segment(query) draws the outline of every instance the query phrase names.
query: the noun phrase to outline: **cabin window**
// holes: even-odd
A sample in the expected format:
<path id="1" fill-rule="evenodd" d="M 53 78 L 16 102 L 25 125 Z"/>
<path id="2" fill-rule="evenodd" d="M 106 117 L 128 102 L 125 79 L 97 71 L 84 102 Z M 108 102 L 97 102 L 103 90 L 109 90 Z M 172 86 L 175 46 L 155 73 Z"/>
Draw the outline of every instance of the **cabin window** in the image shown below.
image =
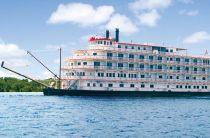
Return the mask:
<path id="1" fill-rule="evenodd" d="M 185 70 L 188 71 L 189 71 L 189 67 L 186 67 Z"/>
<path id="2" fill-rule="evenodd" d="M 206 80 L 205 76 L 204 78 L 203 76 L 202 80 Z"/>
<path id="3" fill-rule="evenodd" d="M 87 83 L 87 87 L 90 87 L 90 83 Z"/>
<path id="4" fill-rule="evenodd" d="M 112 63 L 111 62 L 107 62 L 107 66 L 110 67 L 112 66 Z"/>
<path id="5" fill-rule="evenodd" d="M 108 86 L 109 87 L 113 87 L 113 84 L 109 83 Z"/>
<path id="6" fill-rule="evenodd" d="M 97 84 L 93 83 L 93 87 L 96 87 L 96 85 Z"/>
<path id="7" fill-rule="evenodd" d="M 151 83 L 150 88 L 154 88 L 154 85 L 152 84 Z"/>
<path id="8" fill-rule="evenodd" d="M 187 75 L 186 80 L 189 80 L 191 78 L 188 76 Z"/>
<path id="9" fill-rule="evenodd" d="M 130 87 L 133 88 L 136 86 L 134 84 L 130 84 Z"/>
<path id="10" fill-rule="evenodd" d="M 140 59 L 144 59 L 144 55 L 140 55 L 139 58 Z"/>
<path id="11" fill-rule="evenodd" d="M 119 58 L 123 58 L 124 55 L 120 53 L 118 55 Z"/>
<path id="12" fill-rule="evenodd" d="M 100 83 L 100 87 L 103 87 L 103 85 L 104 84 Z"/>
<path id="13" fill-rule="evenodd" d="M 83 62 L 83 65 L 87 65 L 87 62 Z"/>
<path id="14" fill-rule="evenodd" d="M 81 62 L 78 62 L 78 65 L 81 65 Z"/>
<path id="15" fill-rule="evenodd" d="M 197 63 L 197 59 L 193 59 L 193 62 L 196 63 Z"/>
<path id="16" fill-rule="evenodd" d="M 94 66 L 100 66 L 100 62 L 94 62 Z"/>
<path id="17" fill-rule="evenodd" d="M 162 79 L 164 77 L 161 75 L 159 75 L 159 78 Z"/>
<path id="18" fill-rule="evenodd" d="M 144 64 L 140 64 L 140 69 L 143 69 L 144 68 Z"/>
<path id="19" fill-rule="evenodd" d="M 180 58 L 176 58 L 176 61 L 179 62 L 180 62 Z"/>
<path id="20" fill-rule="evenodd" d="M 145 75 L 141 75 L 141 78 L 145 78 Z"/>
<path id="21" fill-rule="evenodd" d="M 98 53 L 93 53 L 94 56 L 98 55 L 96 54 Z"/>
<path id="22" fill-rule="evenodd" d="M 185 59 L 185 63 L 186 61 L 188 64 L 189 60 L 190 59 Z"/>
<path id="23" fill-rule="evenodd" d="M 124 84 L 119 84 L 119 87 L 124 87 Z"/>
<path id="24" fill-rule="evenodd" d="M 144 88 L 145 86 L 145 84 L 141 84 L 141 88 Z"/>
<path id="25" fill-rule="evenodd" d="M 113 53 L 107 53 L 107 57 L 112 57 L 113 55 Z"/>
<path id="26" fill-rule="evenodd" d="M 118 48 L 121 48 L 121 45 L 118 45 Z"/>
<path id="27" fill-rule="evenodd" d="M 159 56 L 158 59 L 160 61 L 162 61 L 162 57 Z"/>
<path id="28" fill-rule="evenodd" d="M 129 64 L 129 68 L 134 68 L 134 64 Z"/>
<path id="29" fill-rule="evenodd" d="M 123 63 L 118 63 L 118 67 L 123 67 Z"/>
<path id="30" fill-rule="evenodd" d="M 149 56 L 149 60 L 153 60 L 154 57 L 153 56 Z"/>
<path id="31" fill-rule="evenodd" d="M 158 65 L 158 69 L 162 69 L 162 65 Z"/>
<path id="32" fill-rule="evenodd" d="M 129 58 L 132 58 L 133 60 L 134 56 L 133 54 L 129 54 Z"/>
<path id="33" fill-rule="evenodd" d="M 140 47 L 138 47 L 138 50 L 140 50 Z"/>

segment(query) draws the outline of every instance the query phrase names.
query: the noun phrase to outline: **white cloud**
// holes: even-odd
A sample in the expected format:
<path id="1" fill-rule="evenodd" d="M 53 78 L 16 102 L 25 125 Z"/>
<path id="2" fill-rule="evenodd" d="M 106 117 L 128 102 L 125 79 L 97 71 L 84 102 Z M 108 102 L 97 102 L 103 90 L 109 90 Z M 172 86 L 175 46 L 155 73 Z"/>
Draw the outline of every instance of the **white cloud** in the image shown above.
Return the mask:
<path id="1" fill-rule="evenodd" d="M 207 40 L 210 40 L 210 34 L 208 34 L 208 33 L 204 31 L 200 31 L 200 32 L 193 33 L 193 34 L 187 37 L 183 40 L 183 43 L 188 44 L 193 44 L 203 42 Z"/>
<path id="2" fill-rule="evenodd" d="M 127 34 L 127 35 L 137 32 L 138 30 L 137 26 L 134 24 L 132 22 L 127 16 L 119 14 L 116 14 L 112 16 L 110 20 L 106 25 L 106 28 L 112 30 L 114 30 L 116 28 L 120 28 L 120 31 L 123 33 Z"/>
<path id="3" fill-rule="evenodd" d="M 131 3 L 129 3 L 129 7 L 130 9 L 135 11 L 138 10 L 147 10 L 160 9 L 164 9 L 171 5 L 172 1 L 173 0 L 137 0 Z"/>
<path id="4" fill-rule="evenodd" d="M 172 4 L 172 0 L 136 0 L 133 2 L 129 3 L 129 7 L 131 11 L 133 11 L 135 15 L 139 20 L 141 24 L 152 27 L 156 26 L 158 21 L 161 17 L 160 12 L 161 12 Z"/>
<path id="5" fill-rule="evenodd" d="M 0 44 L 0 62 L 5 61 L 5 66 L 13 68 L 22 67 L 28 66 L 30 63 L 26 58 L 26 51 L 20 48 L 19 47 L 18 45 L 14 44 L 10 44 L 4 43 L 3 40 Z M 17 75 L 13 74 L 9 73 L 11 72 L 5 71 L 0 71 L 0 77 L 17 77 Z"/>
<path id="6" fill-rule="evenodd" d="M 10 44 L 0 43 L 0 50 L 1 48 L 0 52 L 1 58 L 5 58 L 9 57 L 12 58 L 10 57 L 14 58 L 21 57 L 27 54 L 26 53 L 26 52 L 18 47 L 18 46 L 14 44 Z"/>
<path id="7" fill-rule="evenodd" d="M 114 8 L 111 6 L 100 6 L 96 8 L 95 9 L 92 5 L 81 3 L 71 3 L 67 4 L 60 4 L 55 12 L 54 11 L 48 21 L 48 23 L 52 23 L 54 24 L 59 23 L 63 23 L 70 22 L 78 24 L 83 26 L 98 25 L 102 23 L 104 23 L 108 21 L 113 13 L 114 13 Z"/>
<path id="8" fill-rule="evenodd" d="M 152 12 L 148 12 L 138 15 L 138 19 L 140 20 L 141 24 L 146 25 L 152 27 L 156 26 L 157 22 L 161 17 L 161 15 L 159 15 L 159 13 L 155 10 L 150 11 Z"/>
<path id="9" fill-rule="evenodd" d="M 199 14 L 199 11 L 197 10 L 190 10 L 188 11 L 185 9 L 182 10 L 181 11 L 180 9 L 179 14 L 182 15 L 195 16 Z"/>

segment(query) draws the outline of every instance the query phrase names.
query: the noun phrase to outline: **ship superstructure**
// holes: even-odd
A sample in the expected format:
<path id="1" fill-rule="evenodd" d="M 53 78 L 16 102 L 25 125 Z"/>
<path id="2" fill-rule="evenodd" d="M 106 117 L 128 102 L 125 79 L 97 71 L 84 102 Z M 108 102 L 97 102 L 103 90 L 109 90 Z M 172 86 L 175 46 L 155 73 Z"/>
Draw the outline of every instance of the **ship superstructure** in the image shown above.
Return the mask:
<path id="1" fill-rule="evenodd" d="M 210 68 L 210 58 L 208 55 L 198 56 L 188 55 L 186 52 L 187 49 L 170 47 L 154 45 L 155 44 L 145 44 L 125 43 L 119 42 L 119 29 L 116 30 L 114 39 L 110 38 L 109 32 L 107 29 L 105 37 L 91 37 L 89 40 L 89 47 L 85 50 L 75 50 L 72 58 L 65 58 L 66 65 L 62 67 L 62 89 L 79 90 L 87 90 L 110 91 L 158 91 L 191 92 L 206 92 L 210 91 L 210 81 L 209 83 L 210 75 L 209 76 Z"/>

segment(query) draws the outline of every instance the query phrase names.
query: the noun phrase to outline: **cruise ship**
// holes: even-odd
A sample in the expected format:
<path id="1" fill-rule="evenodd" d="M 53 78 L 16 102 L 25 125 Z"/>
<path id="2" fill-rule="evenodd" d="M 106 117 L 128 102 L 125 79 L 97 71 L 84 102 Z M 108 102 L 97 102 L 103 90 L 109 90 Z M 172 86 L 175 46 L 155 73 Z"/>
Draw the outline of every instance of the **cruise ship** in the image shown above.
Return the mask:
<path id="1" fill-rule="evenodd" d="M 65 64 L 62 68 L 62 73 L 61 86 L 62 90 L 76 92 L 80 93 L 88 91 L 89 92 L 101 93 L 105 92 L 107 94 L 111 93 L 124 94 L 135 93 L 133 95 L 150 92 L 155 93 L 159 92 L 176 93 L 209 92 L 210 90 L 209 74 L 210 70 L 210 58 L 207 54 L 200 56 L 190 55 L 187 53 L 187 49 L 181 48 L 170 47 L 146 43 L 147 44 L 141 44 L 121 42 L 119 40 L 119 29 L 116 29 L 115 34 L 115 38 L 111 38 L 109 30 L 106 30 L 104 37 L 94 36 L 89 38 L 88 43 L 88 48 L 84 50 L 75 50 L 73 53 L 73 57 L 65 58 Z"/>
<path id="2" fill-rule="evenodd" d="M 95 36 L 90 37 L 88 41 L 88 48 L 84 50 L 75 50 L 73 53 L 73 57 L 64 59 L 66 64 L 62 67 L 61 62 L 61 47 L 60 50 L 60 64 L 59 77 L 54 73 L 30 52 L 26 51 L 38 62 L 57 78 L 59 86 L 59 88 L 54 88 L 28 76 L 20 73 L 14 70 L 4 66 L 4 60 L 1 64 L 1 67 L 11 72 L 44 86 L 43 93 L 48 96 L 53 95 L 64 96 L 62 95 L 75 96 L 159 96 L 163 97 L 176 96 L 210 96 L 210 57 L 207 52 L 203 55 L 191 55 L 187 53 L 187 49 L 168 46 L 145 43 L 143 44 L 120 42 L 119 39 L 119 29 L 115 29 L 115 38 L 111 38 L 109 30 L 108 29 L 103 37 Z"/>

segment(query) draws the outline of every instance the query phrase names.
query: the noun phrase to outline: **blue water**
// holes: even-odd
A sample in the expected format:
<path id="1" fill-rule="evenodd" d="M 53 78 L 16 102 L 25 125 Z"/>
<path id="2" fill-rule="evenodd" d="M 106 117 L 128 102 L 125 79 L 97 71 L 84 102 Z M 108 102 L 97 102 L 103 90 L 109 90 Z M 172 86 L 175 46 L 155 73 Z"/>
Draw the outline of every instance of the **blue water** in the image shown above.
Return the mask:
<path id="1" fill-rule="evenodd" d="M 210 97 L 198 98 L 95 98 L 73 97 L 62 97 L 50 96 L 52 97 L 43 96 L 42 93 L 0 93 L 0 137 L 210 137 Z"/>

